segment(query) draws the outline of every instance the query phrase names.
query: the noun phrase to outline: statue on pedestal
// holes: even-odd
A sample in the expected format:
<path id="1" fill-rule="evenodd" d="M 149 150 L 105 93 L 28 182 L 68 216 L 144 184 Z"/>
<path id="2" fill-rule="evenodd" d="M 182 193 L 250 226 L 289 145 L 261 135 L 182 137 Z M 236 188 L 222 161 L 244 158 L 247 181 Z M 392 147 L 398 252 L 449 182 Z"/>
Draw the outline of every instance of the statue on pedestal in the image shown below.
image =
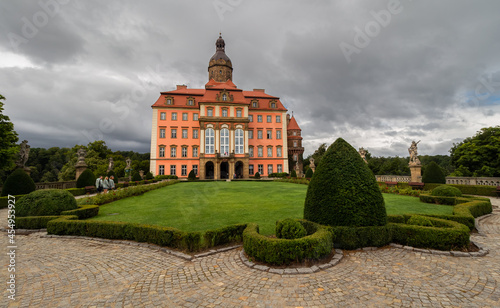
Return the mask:
<path id="1" fill-rule="evenodd" d="M 420 141 L 420 140 L 417 142 L 413 141 L 409 149 L 408 147 L 408 149 L 410 156 L 409 166 L 416 165 L 421 165 L 421 163 L 418 157 L 418 148 L 417 146 Z"/>
<path id="2" fill-rule="evenodd" d="M 366 156 L 367 151 L 362 147 L 360 148 L 359 149 L 359 153 L 362 158 L 363 159 L 365 163 L 367 163 Z"/>
<path id="3" fill-rule="evenodd" d="M 16 163 L 17 168 L 23 169 L 28 169 L 30 168 L 26 168 L 25 165 L 29 157 L 30 147 L 27 143 L 29 142 L 26 140 L 24 140 L 20 145 L 19 157 Z"/>
<path id="4" fill-rule="evenodd" d="M 314 173 L 315 171 L 315 161 L 313 157 L 312 157 L 309 159 L 310 163 L 309 167 L 311 168 Z"/>
<path id="5" fill-rule="evenodd" d="M 80 165 L 85 165 L 86 167 L 85 158 L 87 153 L 85 149 L 82 146 L 77 152 L 78 160 L 76 164 L 77 166 Z"/>
<path id="6" fill-rule="evenodd" d="M 114 166 L 114 162 L 112 157 L 109 158 L 109 163 L 107 171 L 108 173 L 113 170 Z"/>

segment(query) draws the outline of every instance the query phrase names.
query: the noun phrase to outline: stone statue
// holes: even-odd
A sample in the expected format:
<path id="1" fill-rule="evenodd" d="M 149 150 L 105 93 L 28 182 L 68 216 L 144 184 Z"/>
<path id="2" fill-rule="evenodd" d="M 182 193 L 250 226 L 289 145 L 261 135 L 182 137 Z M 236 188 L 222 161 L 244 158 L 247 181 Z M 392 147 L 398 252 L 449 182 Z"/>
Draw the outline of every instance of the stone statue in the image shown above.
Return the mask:
<path id="1" fill-rule="evenodd" d="M 29 142 L 26 140 L 24 140 L 20 145 L 20 149 L 18 161 L 17 159 L 16 164 L 19 169 L 20 168 L 24 169 L 25 167 L 25 165 L 29 157 L 30 147 L 27 143 Z"/>
<path id="2" fill-rule="evenodd" d="M 365 163 L 367 163 L 366 156 L 367 151 L 362 147 L 360 148 L 359 149 L 359 153 L 362 158 L 363 159 Z"/>
<path id="3" fill-rule="evenodd" d="M 413 141 L 409 149 L 408 147 L 409 155 L 410 153 L 410 158 L 409 165 L 421 165 L 421 163 L 418 157 L 418 150 L 417 146 L 420 141 L 420 140 L 417 142 Z"/>
<path id="4" fill-rule="evenodd" d="M 87 154 L 86 150 L 82 147 L 77 151 L 77 154 L 78 158 L 77 165 L 84 165 L 85 163 L 85 158 Z"/>
<path id="5" fill-rule="evenodd" d="M 130 158 L 127 158 L 126 160 L 126 164 L 127 164 L 125 169 L 127 170 L 131 169 L 131 162 L 132 162 Z"/>
<path id="6" fill-rule="evenodd" d="M 114 162 L 112 157 L 109 158 L 109 163 L 107 171 L 108 172 L 112 171 L 114 167 Z"/>
<path id="7" fill-rule="evenodd" d="M 310 161 L 310 165 L 309 165 L 311 169 L 315 168 L 315 162 L 314 164 L 315 161 L 313 157 L 312 157 L 308 160 Z"/>
<path id="8" fill-rule="evenodd" d="M 295 166 L 296 173 L 297 172 L 299 171 L 299 164 L 297 159 Z"/>

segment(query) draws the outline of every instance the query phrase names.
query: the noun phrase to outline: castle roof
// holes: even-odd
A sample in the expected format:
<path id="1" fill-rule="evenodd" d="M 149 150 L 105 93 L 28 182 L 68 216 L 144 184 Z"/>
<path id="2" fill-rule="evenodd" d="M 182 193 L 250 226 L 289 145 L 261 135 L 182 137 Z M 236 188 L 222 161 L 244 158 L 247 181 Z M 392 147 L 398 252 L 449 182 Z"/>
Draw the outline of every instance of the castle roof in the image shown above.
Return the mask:
<path id="1" fill-rule="evenodd" d="M 287 130 L 301 130 L 294 117 L 295 116 L 292 116 L 288 124 Z"/>

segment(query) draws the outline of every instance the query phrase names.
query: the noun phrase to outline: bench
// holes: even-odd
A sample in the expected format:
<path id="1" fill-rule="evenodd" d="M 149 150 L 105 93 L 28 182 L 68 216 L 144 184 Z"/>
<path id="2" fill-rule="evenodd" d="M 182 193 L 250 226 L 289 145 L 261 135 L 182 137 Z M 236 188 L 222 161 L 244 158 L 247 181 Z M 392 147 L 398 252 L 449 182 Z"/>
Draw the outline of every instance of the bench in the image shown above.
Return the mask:
<path id="1" fill-rule="evenodd" d="M 415 182 L 408 182 L 409 186 L 413 189 L 419 190 L 423 190 L 423 189 L 425 185 L 425 183 Z"/>
<path id="2" fill-rule="evenodd" d="M 397 184 L 399 183 L 395 182 L 386 181 L 385 184 L 389 187 L 397 187 Z"/>
<path id="3" fill-rule="evenodd" d="M 88 194 L 89 194 L 95 191 L 95 186 L 85 186 L 85 193 Z"/>

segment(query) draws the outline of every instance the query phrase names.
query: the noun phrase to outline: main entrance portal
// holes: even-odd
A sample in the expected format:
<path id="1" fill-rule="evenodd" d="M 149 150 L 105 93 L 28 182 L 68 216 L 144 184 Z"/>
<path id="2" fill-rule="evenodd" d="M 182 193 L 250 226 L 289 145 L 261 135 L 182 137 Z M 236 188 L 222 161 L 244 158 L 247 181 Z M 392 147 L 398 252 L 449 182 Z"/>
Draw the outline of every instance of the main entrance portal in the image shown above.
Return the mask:
<path id="1" fill-rule="evenodd" d="M 210 162 L 210 161 L 206 163 L 205 168 L 205 179 L 214 179 L 214 166 L 213 162 Z"/>
<path id="2" fill-rule="evenodd" d="M 223 179 L 229 179 L 229 166 L 228 162 L 221 162 L 220 165 L 220 178 Z"/>

